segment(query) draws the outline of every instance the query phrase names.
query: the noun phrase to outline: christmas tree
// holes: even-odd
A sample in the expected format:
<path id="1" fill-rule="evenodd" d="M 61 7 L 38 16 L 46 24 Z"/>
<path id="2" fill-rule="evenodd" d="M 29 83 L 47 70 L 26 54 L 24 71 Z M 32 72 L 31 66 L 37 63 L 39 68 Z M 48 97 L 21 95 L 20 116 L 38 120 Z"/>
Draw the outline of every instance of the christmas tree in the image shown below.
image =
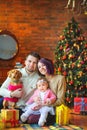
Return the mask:
<path id="1" fill-rule="evenodd" d="M 65 99 L 66 105 L 71 106 L 73 105 L 74 97 L 87 97 L 87 43 L 86 39 L 83 34 L 83 32 L 79 25 L 74 18 L 72 18 L 63 31 L 63 34 L 59 36 L 58 42 L 55 51 L 55 69 L 57 74 L 61 74 L 65 76 L 66 80 L 67 87 L 66 90 Z"/>

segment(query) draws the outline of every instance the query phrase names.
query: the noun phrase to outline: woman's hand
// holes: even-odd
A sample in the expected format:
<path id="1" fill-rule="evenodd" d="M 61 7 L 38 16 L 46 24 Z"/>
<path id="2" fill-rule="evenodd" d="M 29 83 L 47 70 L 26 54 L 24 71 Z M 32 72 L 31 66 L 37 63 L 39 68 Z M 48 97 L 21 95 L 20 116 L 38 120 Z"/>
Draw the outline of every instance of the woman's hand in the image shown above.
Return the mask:
<path id="1" fill-rule="evenodd" d="M 52 100 L 48 99 L 42 104 L 46 106 L 47 106 L 51 105 L 51 101 Z"/>

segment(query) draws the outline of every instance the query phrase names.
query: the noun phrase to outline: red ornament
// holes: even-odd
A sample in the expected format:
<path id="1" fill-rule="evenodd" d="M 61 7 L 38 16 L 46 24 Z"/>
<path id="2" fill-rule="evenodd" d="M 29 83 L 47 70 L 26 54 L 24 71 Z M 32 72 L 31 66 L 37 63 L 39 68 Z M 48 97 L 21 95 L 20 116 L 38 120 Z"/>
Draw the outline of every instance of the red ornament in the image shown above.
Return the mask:
<path id="1" fill-rule="evenodd" d="M 69 102 L 70 100 L 69 96 L 68 98 L 67 96 L 66 101 Z"/>
<path id="2" fill-rule="evenodd" d="M 65 55 L 61 58 L 64 60 L 68 57 Z"/>
<path id="3" fill-rule="evenodd" d="M 63 75 L 66 76 L 67 74 L 66 70 L 65 72 L 64 70 Z"/>
<path id="4" fill-rule="evenodd" d="M 82 86 L 81 86 L 82 89 L 86 87 Z"/>
<path id="5" fill-rule="evenodd" d="M 59 49 L 62 50 L 63 50 L 62 44 Z"/>
<path id="6" fill-rule="evenodd" d="M 80 37 L 76 38 L 78 39 L 78 41 L 82 39 Z"/>
<path id="7" fill-rule="evenodd" d="M 66 47 L 70 46 L 68 45 L 70 44 L 66 43 Z"/>
<path id="8" fill-rule="evenodd" d="M 87 44 L 85 44 L 85 48 L 87 48 Z"/>
<path id="9" fill-rule="evenodd" d="M 74 81 L 72 80 L 68 83 L 71 85 L 73 85 Z"/>
<path id="10" fill-rule="evenodd" d="M 62 40 L 64 40 L 65 36 L 61 35 L 60 35 L 59 39 Z"/>
<path id="11" fill-rule="evenodd" d="M 84 37 L 82 35 L 81 38 L 82 42 L 84 39 Z"/>
<path id="12" fill-rule="evenodd" d="M 58 71 L 61 72 L 62 70 L 61 66 L 60 68 L 59 66 Z"/>
<path id="13" fill-rule="evenodd" d="M 79 62 L 82 64 L 84 64 L 84 61 Z"/>
<path id="14" fill-rule="evenodd" d="M 85 57 L 84 61 L 87 61 L 87 57 Z"/>
<path id="15" fill-rule="evenodd" d="M 75 63 L 73 63 L 71 65 L 73 69 L 75 67 Z"/>

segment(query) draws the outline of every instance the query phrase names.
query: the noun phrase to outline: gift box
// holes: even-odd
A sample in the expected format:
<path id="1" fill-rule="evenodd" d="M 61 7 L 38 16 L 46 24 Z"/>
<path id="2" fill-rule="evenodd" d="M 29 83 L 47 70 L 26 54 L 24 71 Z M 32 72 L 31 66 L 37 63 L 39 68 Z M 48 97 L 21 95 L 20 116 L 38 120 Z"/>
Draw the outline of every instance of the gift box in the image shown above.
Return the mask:
<path id="1" fill-rule="evenodd" d="M 62 104 L 62 105 L 56 107 L 56 124 L 61 125 L 65 125 L 69 124 L 70 114 L 70 109 L 66 106 Z"/>
<path id="2" fill-rule="evenodd" d="M 2 130 L 6 127 L 5 126 L 2 120 L 1 113 L 0 114 L 0 130 Z"/>
<path id="3" fill-rule="evenodd" d="M 83 111 L 86 112 L 87 112 L 87 98 L 83 97 L 84 98 L 80 97 L 75 97 L 74 100 L 74 111 L 79 113 Z"/>
<path id="4" fill-rule="evenodd" d="M 19 110 L 13 109 L 2 109 L 1 111 L 2 121 L 5 125 L 6 129 L 8 127 L 15 127 L 19 126 Z"/>

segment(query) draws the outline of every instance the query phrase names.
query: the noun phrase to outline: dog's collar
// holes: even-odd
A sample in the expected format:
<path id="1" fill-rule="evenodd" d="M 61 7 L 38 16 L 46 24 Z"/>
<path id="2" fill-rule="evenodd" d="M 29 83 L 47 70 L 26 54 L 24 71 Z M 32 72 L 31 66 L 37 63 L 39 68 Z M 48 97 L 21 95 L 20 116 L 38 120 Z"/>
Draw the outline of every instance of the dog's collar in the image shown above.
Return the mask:
<path id="1" fill-rule="evenodd" d="M 12 82 L 14 83 L 18 83 L 20 81 L 18 80 L 14 80 L 13 78 Z"/>

